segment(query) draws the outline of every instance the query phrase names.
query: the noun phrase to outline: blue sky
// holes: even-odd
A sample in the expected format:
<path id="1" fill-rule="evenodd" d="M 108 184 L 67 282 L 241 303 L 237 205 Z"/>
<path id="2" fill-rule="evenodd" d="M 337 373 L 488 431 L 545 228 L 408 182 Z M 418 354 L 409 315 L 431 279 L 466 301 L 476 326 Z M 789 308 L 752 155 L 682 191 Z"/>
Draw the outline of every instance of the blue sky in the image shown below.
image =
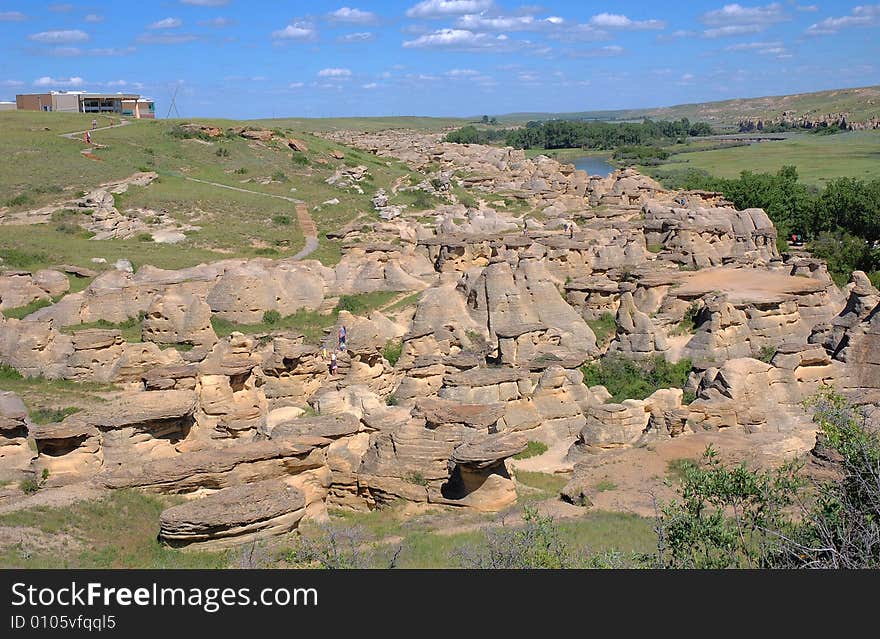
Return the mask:
<path id="1" fill-rule="evenodd" d="M 0 0 L 0 29 L 5 47 L 0 64 L 0 99 L 13 99 L 16 93 L 55 89 L 139 92 L 156 100 L 158 115 L 165 116 L 175 86 L 180 115 L 243 118 L 294 116 L 501 114 L 516 111 L 568 111 L 644 107 L 880 84 L 880 4 L 801 0 L 743 4 L 704 0 L 686 3 L 545 1 L 538 4 L 500 0 L 430 0 L 273 2 L 258 0 L 172 0 L 56 3 Z"/>

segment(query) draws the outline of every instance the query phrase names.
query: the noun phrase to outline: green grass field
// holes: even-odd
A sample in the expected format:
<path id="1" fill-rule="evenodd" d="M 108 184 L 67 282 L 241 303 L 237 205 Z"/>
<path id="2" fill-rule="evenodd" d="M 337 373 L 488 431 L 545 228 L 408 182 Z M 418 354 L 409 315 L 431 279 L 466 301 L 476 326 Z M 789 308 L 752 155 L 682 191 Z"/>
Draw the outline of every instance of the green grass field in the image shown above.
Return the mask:
<path id="1" fill-rule="evenodd" d="M 200 227 L 187 233 L 187 241 L 174 247 L 136 239 L 92 241 L 72 224 L 16 225 L 16 233 L 0 233 L 0 256 L 13 249 L 29 256 L 18 268 L 36 268 L 65 262 L 89 267 L 91 258 L 100 257 L 112 262 L 125 257 L 137 266 L 148 263 L 162 268 L 179 268 L 230 257 L 288 257 L 302 249 L 305 239 L 297 224 L 294 203 L 271 195 L 305 202 L 323 235 L 363 213 L 372 214 L 371 195 L 379 188 L 389 188 L 392 182 L 410 171 L 400 163 L 342 146 L 275 122 L 272 127 L 280 137 L 297 137 L 310 147 L 307 153 L 293 153 L 280 138 L 264 145 L 235 135 L 206 140 L 173 136 L 177 120 L 140 120 L 123 127 L 93 133 L 96 160 L 82 156 L 83 142 L 60 137 L 61 133 L 90 128 L 91 117 L 77 114 L 25 112 L 0 112 L 0 154 L 9 159 L 0 175 L 0 204 L 13 214 L 70 199 L 103 183 L 124 178 L 140 170 L 156 171 L 161 178 L 147 187 L 133 187 L 116 199 L 120 211 L 132 208 L 163 209 L 180 223 Z M 362 184 L 363 194 L 329 185 L 324 181 L 340 166 L 366 165 L 370 172 Z M 339 260 L 339 248 L 324 237 L 314 257 L 332 264 Z M 254 124 L 224 120 L 197 120 L 223 129 Z M 253 191 L 246 193 L 192 181 L 188 177 Z M 110 124 L 110 118 L 100 118 L 99 126 Z M 342 153 L 343 159 L 332 158 L 332 152 Z M 336 198 L 339 204 L 324 204 Z"/>
<path id="2" fill-rule="evenodd" d="M 647 117 L 657 120 L 673 120 L 685 117 L 693 121 L 704 121 L 723 129 L 733 126 L 742 118 L 772 118 L 787 110 L 814 116 L 842 112 L 851 114 L 850 120 L 863 121 L 869 117 L 876 117 L 880 111 L 877 106 L 880 95 L 880 86 L 836 89 L 809 93 L 734 99 L 714 102 L 683 104 L 663 107 L 559 113 L 534 112 L 515 113 L 498 116 L 499 121 L 505 124 L 522 123 L 532 120 L 565 119 L 594 119 L 620 121 L 637 121 Z"/>
<path id="3" fill-rule="evenodd" d="M 838 177 L 850 177 L 867 179 L 880 178 L 880 132 L 849 132 L 833 135 L 800 134 L 781 141 L 769 141 L 751 145 L 724 149 L 700 151 L 676 154 L 667 163 L 657 167 L 639 167 L 644 171 L 657 177 L 689 168 L 701 169 L 720 177 L 737 177 L 743 170 L 774 173 L 783 166 L 792 164 L 797 166 L 799 176 L 804 183 L 818 185 Z"/>
<path id="4" fill-rule="evenodd" d="M 426 131 L 439 131 L 452 127 L 460 127 L 476 121 L 472 119 L 460 118 L 444 118 L 409 116 L 399 116 L 395 117 L 359 117 L 337 118 L 282 118 L 255 120 L 252 124 L 269 128 L 282 127 L 293 128 L 301 131 L 316 132 L 338 130 L 352 130 L 368 132 L 373 132 L 388 129 L 410 129 Z"/>

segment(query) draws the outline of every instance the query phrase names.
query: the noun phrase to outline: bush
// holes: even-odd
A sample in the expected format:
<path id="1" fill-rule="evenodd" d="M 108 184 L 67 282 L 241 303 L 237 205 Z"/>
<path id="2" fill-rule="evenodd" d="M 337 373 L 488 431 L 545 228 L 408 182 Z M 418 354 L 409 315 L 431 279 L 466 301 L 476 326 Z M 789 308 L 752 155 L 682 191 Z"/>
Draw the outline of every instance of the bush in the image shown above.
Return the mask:
<path id="1" fill-rule="evenodd" d="M 766 568 L 772 567 L 782 547 L 778 532 L 791 527 L 784 510 L 794 503 L 797 491 L 801 484 L 796 476 L 797 466 L 790 463 L 771 471 L 749 470 L 744 463 L 730 469 L 723 466 L 717 457 L 717 453 L 710 445 L 698 464 L 681 467 L 682 480 L 678 490 L 679 498 L 662 506 L 657 522 L 658 550 L 653 560 L 658 567 L 679 569 Z"/>
<path id="2" fill-rule="evenodd" d="M 244 175 L 248 173 L 249 172 L 247 168 L 245 167 L 240 167 L 236 169 L 235 168 L 234 173 L 240 175 Z"/>
<path id="3" fill-rule="evenodd" d="M 405 476 L 403 479 L 407 482 L 413 484 L 421 486 L 428 486 L 428 481 L 421 472 L 417 471 L 413 471 Z"/>
<path id="4" fill-rule="evenodd" d="M 392 367 L 396 365 L 402 353 L 403 347 L 402 342 L 395 340 L 391 340 L 383 347 L 382 354 Z"/>
<path id="5" fill-rule="evenodd" d="M 286 174 L 281 171 L 277 171 L 272 174 L 271 179 L 278 182 L 287 182 L 288 178 Z"/>
<path id="6" fill-rule="evenodd" d="M 24 206 L 29 204 L 32 202 L 32 198 L 26 194 L 20 194 L 6 201 L 6 206 L 11 207 Z"/>
<path id="7" fill-rule="evenodd" d="M 549 449 L 543 442 L 530 440 L 528 441 L 526 449 L 514 456 L 514 459 L 526 459 L 543 454 Z"/>
<path id="8" fill-rule="evenodd" d="M 813 480 L 809 487 L 799 473 L 800 466 L 793 462 L 771 471 L 747 469 L 743 463 L 727 469 L 717 460 L 717 453 L 709 446 L 699 464 L 682 459 L 674 470 L 682 476 L 677 499 L 661 506 L 657 522 L 658 547 L 656 555 L 644 559 L 647 566 L 671 568 L 811 568 L 854 569 L 880 567 L 880 437 L 863 409 L 854 407 L 832 389 L 825 388 L 805 402 L 819 428 L 816 449 L 829 466 L 831 480 Z"/>
<path id="9" fill-rule="evenodd" d="M 7 381 L 15 381 L 22 380 L 23 377 L 16 369 L 9 365 L 4 363 L 0 363 L 0 381 L 4 380 Z"/>
<path id="10" fill-rule="evenodd" d="M 31 478 L 26 479 L 21 481 L 19 486 L 22 491 L 23 492 L 28 495 L 35 493 L 42 489 L 48 479 L 50 474 L 48 469 L 44 468 L 42 471 L 41 476 L 39 480 Z"/>
<path id="11" fill-rule="evenodd" d="M 268 310 L 263 313 L 262 320 L 265 324 L 271 325 L 275 325 L 280 321 L 281 317 L 280 313 L 276 310 Z"/>
<path id="12" fill-rule="evenodd" d="M 593 331 L 596 337 L 598 345 L 601 345 L 613 339 L 617 331 L 617 326 L 615 317 L 612 313 L 606 312 L 601 315 L 599 319 L 591 320 L 587 320 L 587 323 Z"/>
<path id="13" fill-rule="evenodd" d="M 0 264 L 6 267 L 12 267 L 26 269 L 32 266 L 40 265 L 46 263 L 49 259 L 45 253 L 37 252 L 29 252 L 13 248 L 0 248 Z"/>
<path id="14" fill-rule="evenodd" d="M 310 165 L 310 161 L 308 157 L 301 153 L 293 153 L 292 160 L 293 164 L 301 166 L 306 166 Z"/>
<path id="15" fill-rule="evenodd" d="M 764 345 L 760 350 L 757 359 L 765 363 L 769 364 L 773 358 L 776 354 L 778 349 L 774 346 L 770 345 Z"/>
<path id="16" fill-rule="evenodd" d="M 618 353 L 584 365 L 581 369 L 584 375 L 584 382 L 588 387 L 603 385 L 612 395 L 611 402 L 619 403 L 626 399 L 645 399 L 657 390 L 664 388 L 682 388 L 686 383 L 693 364 L 685 358 L 674 365 L 661 356 L 655 356 L 644 361 L 629 360 Z"/>
<path id="17" fill-rule="evenodd" d="M 697 302 L 693 302 L 687 308 L 683 317 L 674 332 L 676 334 L 692 334 L 695 330 L 699 323 L 699 316 L 701 308 L 700 304 Z"/>
<path id="18" fill-rule="evenodd" d="M 287 215 L 280 214 L 273 216 L 272 220 L 275 224 L 282 225 L 291 225 L 291 217 Z"/>
<path id="19" fill-rule="evenodd" d="M 136 238 L 138 242 L 150 242 L 154 241 L 153 236 L 149 233 L 144 232 L 137 234 Z"/>
<path id="20" fill-rule="evenodd" d="M 457 550 L 456 555 L 461 567 L 485 569 L 557 569 L 573 567 L 573 559 L 562 539 L 558 526 L 550 516 L 541 516 L 533 507 L 525 506 L 523 512 L 524 526 L 486 530 L 486 547 L 464 547 Z"/>
<path id="21" fill-rule="evenodd" d="M 31 411 L 29 415 L 31 420 L 35 423 L 40 424 L 61 422 L 68 416 L 81 411 L 79 407 L 66 407 L 61 409 L 39 409 Z"/>
<path id="22" fill-rule="evenodd" d="M 229 157 L 230 153 L 229 150 L 224 147 L 219 147 L 216 151 L 215 153 L 217 157 L 226 158 L 224 157 Z"/>

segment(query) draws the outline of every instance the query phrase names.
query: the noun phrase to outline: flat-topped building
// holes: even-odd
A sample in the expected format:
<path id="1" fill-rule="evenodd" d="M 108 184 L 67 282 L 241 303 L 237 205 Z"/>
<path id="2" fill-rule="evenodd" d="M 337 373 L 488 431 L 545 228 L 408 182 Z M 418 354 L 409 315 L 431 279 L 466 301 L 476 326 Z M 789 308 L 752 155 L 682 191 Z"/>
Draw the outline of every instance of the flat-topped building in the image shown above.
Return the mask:
<path id="1" fill-rule="evenodd" d="M 116 93 L 110 94 L 81 91 L 51 91 L 46 93 L 20 94 L 16 96 L 16 110 L 43 111 L 48 112 L 55 111 L 77 113 L 112 113 L 139 119 L 155 119 L 155 105 L 153 100 L 131 93 Z"/>

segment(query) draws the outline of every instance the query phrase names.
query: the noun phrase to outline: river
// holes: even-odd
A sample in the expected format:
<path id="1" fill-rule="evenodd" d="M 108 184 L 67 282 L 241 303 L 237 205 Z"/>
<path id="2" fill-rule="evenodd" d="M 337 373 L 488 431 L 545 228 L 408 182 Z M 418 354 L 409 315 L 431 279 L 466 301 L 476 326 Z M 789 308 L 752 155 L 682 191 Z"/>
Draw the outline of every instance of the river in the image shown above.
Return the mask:
<path id="1" fill-rule="evenodd" d="M 616 169 L 607 162 L 605 158 L 593 156 L 583 156 L 572 161 L 576 169 L 585 171 L 590 175 L 598 175 L 602 177 L 607 177 Z"/>

